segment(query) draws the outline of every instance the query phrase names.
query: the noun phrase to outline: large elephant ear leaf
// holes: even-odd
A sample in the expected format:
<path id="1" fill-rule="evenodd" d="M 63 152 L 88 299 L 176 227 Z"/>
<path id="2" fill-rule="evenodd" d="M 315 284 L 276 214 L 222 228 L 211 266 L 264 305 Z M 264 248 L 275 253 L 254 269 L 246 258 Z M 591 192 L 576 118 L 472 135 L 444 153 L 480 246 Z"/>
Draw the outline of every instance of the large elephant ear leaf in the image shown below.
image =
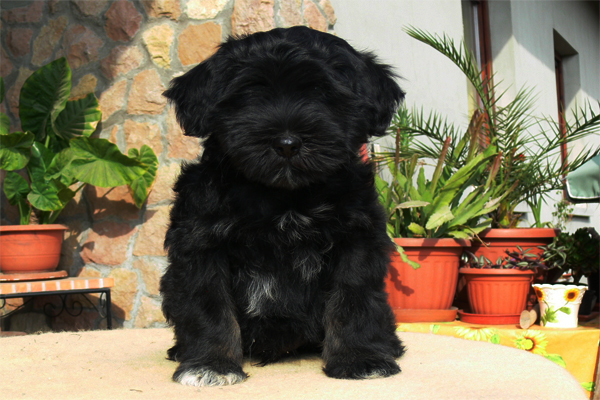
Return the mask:
<path id="1" fill-rule="evenodd" d="M 34 135 L 28 132 L 16 132 L 11 134 L 0 135 L 0 169 L 11 171 L 23 168 L 27 165 L 31 156 L 31 148 L 34 141 Z"/>
<path id="2" fill-rule="evenodd" d="M 65 108 L 58 116 L 55 122 L 56 133 L 64 139 L 81 136 L 88 137 L 95 131 L 98 124 L 101 119 L 102 114 L 99 108 L 98 100 L 94 94 L 90 93 L 84 98 L 67 102 Z"/>
<path id="3" fill-rule="evenodd" d="M 10 204 L 19 208 L 20 220 L 20 225 L 25 225 L 29 223 L 31 208 L 27 200 L 27 197 L 30 191 L 30 187 L 28 182 L 22 176 L 15 172 L 9 171 L 6 175 L 4 181 L 4 192 Z"/>
<path id="4" fill-rule="evenodd" d="M 129 184 L 145 173 L 144 167 L 136 160 L 121 153 L 116 145 L 105 139 L 96 139 L 83 137 L 71 139 L 72 159 L 68 167 L 67 173 L 82 182 L 103 188 L 125 185 Z"/>
<path id="5" fill-rule="evenodd" d="M 149 194 L 155 179 L 158 166 L 158 160 L 153 150 L 148 145 L 143 145 L 140 150 L 134 149 L 129 149 L 129 156 L 137 160 L 146 170 L 143 175 L 134 180 L 129 186 L 135 203 L 138 208 L 141 208 Z"/>
<path id="6" fill-rule="evenodd" d="M 48 130 L 56 130 L 54 126 L 55 120 L 65 107 L 71 91 L 71 71 L 66 59 L 63 57 L 48 64 L 39 69 L 28 78 L 23 85 L 20 96 L 19 113 L 23 130 L 32 132 L 35 136 L 37 141 L 43 141 Z"/>

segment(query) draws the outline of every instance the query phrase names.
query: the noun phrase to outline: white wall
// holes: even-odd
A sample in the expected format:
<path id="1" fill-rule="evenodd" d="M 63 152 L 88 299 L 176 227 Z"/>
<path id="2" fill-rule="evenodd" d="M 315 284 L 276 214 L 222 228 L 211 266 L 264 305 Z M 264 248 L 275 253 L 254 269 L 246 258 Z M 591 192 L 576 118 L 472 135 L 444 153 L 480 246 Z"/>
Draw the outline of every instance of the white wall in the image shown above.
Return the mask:
<path id="1" fill-rule="evenodd" d="M 576 59 L 570 58 L 568 68 L 577 70 L 579 84 L 567 83 L 566 90 L 570 108 L 586 99 L 592 99 L 597 107 L 600 96 L 600 28 L 597 2 L 563 1 L 489 1 L 494 69 L 503 87 L 509 89 L 506 96 L 513 96 L 522 85 L 535 88 L 539 96 L 536 105 L 540 114 L 557 118 L 556 88 L 555 84 L 553 30 L 557 31 L 579 54 Z M 449 117 L 451 121 L 466 123 L 468 110 L 468 93 L 466 79 L 454 65 L 436 51 L 409 37 L 402 29 L 409 24 L 433 33 L 444 33 L 458 41 L 463 38 L 462 4 L 457 0 L 331 0 L 338 18 L 335 28 L 337 35 L 347 40 L 358 49 L 372 50 L 385 62 L 391 64 L 403 78 L 399 83 L 407 93 L 406 102 L 408 106 L 423 106 L 424 110 L 434 109 Z M 597 203 L 577 206 L 579 217 L 567 228 L 572 231 L 580 226 L 593 226 L 600 232 L 600 209 Z M 543 221 L 551 221 L 554 202 L 561 198 L 555 195 L 550 205 L 543 208 Z M 573 152 L 590 143 L 600 144 L 600 135 L 573 146 Z"/>

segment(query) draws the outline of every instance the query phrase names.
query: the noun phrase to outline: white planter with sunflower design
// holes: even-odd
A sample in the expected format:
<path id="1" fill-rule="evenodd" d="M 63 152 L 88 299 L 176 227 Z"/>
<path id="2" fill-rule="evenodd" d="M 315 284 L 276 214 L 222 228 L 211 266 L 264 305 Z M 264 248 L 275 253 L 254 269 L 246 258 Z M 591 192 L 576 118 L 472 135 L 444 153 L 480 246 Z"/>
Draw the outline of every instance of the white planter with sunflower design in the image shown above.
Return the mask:
<path id="1" fill-rule="evenodd" d="M 576 328 L 578 324 L 578 313 L 583 295 L 587 288 L 586 286 L 549 284 L 534 284 L 533 286 L 537 296 L 540 306 L 540 313 L 541 325 L 553 328 Z"/>

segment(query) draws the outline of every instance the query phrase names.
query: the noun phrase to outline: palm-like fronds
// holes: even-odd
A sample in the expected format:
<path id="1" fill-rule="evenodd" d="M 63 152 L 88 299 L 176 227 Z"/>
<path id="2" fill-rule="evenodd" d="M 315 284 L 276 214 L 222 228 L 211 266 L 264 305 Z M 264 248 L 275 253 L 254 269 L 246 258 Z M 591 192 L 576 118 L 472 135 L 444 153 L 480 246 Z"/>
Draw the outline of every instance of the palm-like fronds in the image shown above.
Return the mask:
<path id="1" fill-rule="evenodd" d="M 519 203 L 534 199 L 543 199 L 548 193 L 562 188 L 564 176 L 600 152 L 600 147 L 587 146 L 577 154 L 568 153 L 566 166 L 561 161 L 561 147 L 592 134 L 600 132 L 600 117 L 589 102 L 575 109 L 567 120 L 563 133 L 557 121 L 547 117 L 540 118 L 534 114 L 536 99 L 533 89 L 524 88 L 518 91 L 513 100 L 498 102 L 507 95 L 507 91 L 501 92 L 493 82 L 493 78 L 484 78 L 473 57 L 464 44 L 456 45 L 452 39 L 445 35 L 435 35 L 410 26 L 406 31 L 412 37 L 432 47 L 448 58 L 462 71 L 474 88 L 482 101 L 471 117 L 468 129 L 460 128 L 436 111 L 425 113 L 422 108 L 410 110 L 401 107 L 399 117 L 393 120 L 390 130 L 396 137 L 396 148 L 389 152 L 381 154 L 383 160 L 393 155 L 397 166 L 400 160 L 407 160 L 416 155 L 421 158 L 440 159 L 445 141 L 449 141 L 445 162 L 456 171 L 466 164 L 476 154 L 483 152 L 491 144 L 503 155 L 502 162 L 498 165 L 494 185 L 516 188 L 503 199 L 502 203 L 491 215 L 494 227 L 515 227 L 520 217 L 513 211 Z"/>

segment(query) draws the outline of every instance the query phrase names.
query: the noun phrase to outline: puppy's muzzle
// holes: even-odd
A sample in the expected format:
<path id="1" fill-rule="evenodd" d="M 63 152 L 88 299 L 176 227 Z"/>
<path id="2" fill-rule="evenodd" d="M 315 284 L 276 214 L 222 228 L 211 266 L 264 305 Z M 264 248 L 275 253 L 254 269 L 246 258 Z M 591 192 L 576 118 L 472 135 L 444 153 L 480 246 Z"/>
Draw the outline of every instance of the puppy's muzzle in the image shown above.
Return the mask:
<path id="1" fill-rule="evenodd" d="M 302 143 L 300 139 L 292 136 L 285 136 L 279 138 L 274 141 L 273 147 L 278 155 L 286 158 L 290 158 L 297 154 L 302 146 Z"/>

